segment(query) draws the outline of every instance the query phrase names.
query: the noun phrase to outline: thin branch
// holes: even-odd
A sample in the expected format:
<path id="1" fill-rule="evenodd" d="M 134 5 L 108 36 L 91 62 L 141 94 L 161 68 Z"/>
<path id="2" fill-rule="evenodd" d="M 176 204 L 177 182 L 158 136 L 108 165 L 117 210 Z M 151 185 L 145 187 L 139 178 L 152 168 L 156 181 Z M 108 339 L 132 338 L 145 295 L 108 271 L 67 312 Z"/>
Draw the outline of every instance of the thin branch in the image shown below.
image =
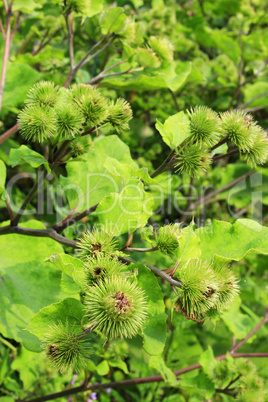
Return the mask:
<path id="1" fill-rule="evenodd" d="M 108 74 L 105 75 L 105 73 L 111 70 L 115 67 L 119 65 L 128 62 L 125 60 L 121 61 L 120 61 L 112 65 L 104 70 L 96 76 L 86 83 L 87 84 L 92 84 L 108 76 L 115 75 L 121 75 L 127 73 L 130 69 L 124 72 L 120 72 Z"/>
<path id="2" fill-rule="evenodd" d="M 0 18 L 0 29 L 5 40 L 6 33 L 5 35 L 5 31 L 1 20 Z"/>
<path id="3" fill-rule="evenodd" d="M 221 140 L 215 145 L 209 150 L 212 151 L 216 149 L 222 145 L 228 142 L 228 137 L 226 137 Z"/>
<path id="4" fill-rule="evenodd" d="M 268 108 L 268 105 L 262 105 L 264 106 L 259 106 L 248 108 L 242 110 L 247 113 L 251 113 L 251 112 L 253 113 L 260 110 Z"/>
<path id="5" fill-rule="evenodd" d="M 157 245 L 156 247 L 148 248 L 133 248 L 129 247 L 121 249 L 125 252 L 149 252 L 158 250 L 158 249 Z"/>
<path id="6" fill-rule="evenodd" d="M 81 68 L 89 62 L 96 57 L 110 46 L 115 39 L 115 36 L 113 36 L 104 46 L 88 58 L 81 64 Z M 75 70 L 76 72 L 78 69 L 76 65 Z"/>
<path id="7" fill-rule="evenodd" d="M 239 109 L 242 109 L 249 105 L 256 100 L 261 98 L 267 95 L 268 95 L 268 90 L 266 91 L 265 91 L 262 93 L 258 95 L 257 95 L 248 101 L 243 104 L 239 106 Z"/>
<path id="8" fill-rule="evenodd" d="M 241 376 L 242 375 L 238 375 L 237 377 L 230 381 L 228 385 L 224 388 L 224 390 L 228 390 L 236 381 L 238 381 Z"/>
<path id="9" fill-rule="evenodd" d="M 27 207 L 27 206 L 31 201 L 36 192 L 45 179 L 45 174 L 44 169 L 39 176 L 38 179 L 28 194 L 18 212 L 15 218 L 11 221 L 11 225 L 15 227 L 17 226 L 23 214 Z"/>
<path id="10" fill-rule="evenodd" d="M 141 378 L 124 380 L 120 381 L 104 383 L 96 383 L 92 385 L 86 386 L 83 383 L 81 386 L 59 392 L 44 396 L 43 396 L 28 400 L 24 399 L 23 402 L 43 402 L 80 393 L 86 391 L 91 391 L 110 388 L 115 389 L 121 387 L 135 386 L 135 385 L 152 383 L 157 382 L 163 382 L 164 380 L 160 374 L 155 376 L 145 377 Z M 268 353 L 235 353 L 231 356 L 235 358 L 246 357 L 253 357 L 251 358 L 260 357 L 268 357 Z M 176 377 L 177 377 L 188 372 L 198 369 L 202 367 L 199 363 L 187 367 L 173 372 Z M 215 357 L 218 360 L 226 360 L 226 354 Z"/>
<path id="11" fill-rule="evenodd" d="M 250 338 L 265 324 L 268 322 L 268 308 L 267 308 L 264 316 L 262 320 L 261 320 L 259 324 L 257 324 L 255 328 L 243 339 L 232 348 L 230 352 L 231 355 L 244 345 L 247 341 Z"/>
<path id="12" fill-rule="evenodd" d="M 150 265 L 146 265 L 155 275 L 160 277 L 171 284 L 171 286 L 180 287 L 181 287 L 182 283 L 173 279 L 173 278 L 162 270 Z M 128 259 L 124 257 L 118 257 L 119 260 L 128 265 L 132 263 L 135 264 L 135 262 Z"/>
<path id="13" fill-rule="evenodd" d="M 60 222 L 53 226 L 53 229 L 58 232 L 56 233 L 61 233 L 64 229 L 72 225 L 90 214 L 96 210 L 99 204 L 100 203 L 98 203 L 93 206 L 87 209 L 74 217 L 73 218 L 73 214 L 76 212 L 71 211 L 71 213 L 61 222 Z"/>
<path id="14" fill-rule="evenodd" d="M 153 178 L 157 176 L 166 170 L 168 164 L 171 160 L 174 154 L 175 154 L 175 150 L 172 150 L 165 160 L 154 172 L 150 174 L 150 177 Z"/>
<path id="15" fill-rule="evenodd" d="M 246 179 L 248 177 L 255 173 L 254 169 L 253 171 L 252 169 L 251 171 L 228 183 L 224 186 L 218 189 L 211 192 L 206 196 L 199 199 L 195 202 L 191 204 L 190 210 L 192 210 L 199 206 L 199 205 L 206 204 L 207 204 L 209 200 L 218 194 L 226 190 L 227 190 L 241 181 Z"/>
<path id="16" fill-rule="evenodd" d="M 115 35 L 114 35 L 108 34 L 110 35 L 107 35 L 94 45 L 84 56 L 75 67 L 76 72 L 77 71 L 90 61 L 97 56 L 103 51 L 111 45 L 115 38 Z M 111 38 L 104 46 L 92 55 L 90 56 L 91 53 L 104 42 L 109 38 Z"/>
<path id="17" fill-rule="evenodd" d="M 92 52 L 109 38 L 112 36 L 110 33 L 105 36 L 99 41 L 89 49 L 89 50 L 82 58 L 76 66 L 77 70 L 78 69 L 82 66 L 83 63 L 88 57 Z"/>
<path id="18" fill-rule="evenodd" d="M 12 226 L 16 227 L 18 224 L 25 210 L 26 210 L 27 206 L 31 201 L 35 194 L 38 190 L 39 186 L 43 183 L 47 176 L 47 172 L 46 174 L 44 168 L 41 175 L 39 175 L 38 179 L 28 194 L 14 219 L 11 223 Z M 51 171 L 53 171 L 59 159 L 61 158 L 69 144 L 70 140 L 65 140 L 60 146 L 54 156 L 53 162 L 51 166 Z"/>
<path id="19" fill-rule="evenodd" d="M 41 43 L 37 49 L 32 52 L 32 56 L 34 56 L 40 52 L 46 45 L 50 43 L 53 38 L 60 32 L 60 29 L 57 29 L 47 40 Z"/>
<path id="20" fill-rule="evenodd" d="M 29 236 L 50 238 L 60 243 L 61 244 L 72 247 L 77 247 L 77 243 L 73 240 L 64 237 L 60 235 L 53 229 L 30 229 L 22 227 L 16 226 L 6 226 L 0 228 L 0 235 L 16 234 Z"/>
<path id="21" fill-rule="evenodd" d="M 170 89 L 169 90 L 171 94 L 176 108 L 179 113 L 180 109 L 177 99 L 177 97 L 175 93 L 175 92 Z"/>
<path id="22" fill-rule="evenodd" d="M 11 223 L 14 219 L 14 214 L 11 207 L 9 200 L 9 199 L 7 196 L 5 200 L 7 207 L 10 218 Z"/>
<path id="23" fill-rule="evenodd" d="M 73 25 L 72 14 L 67 14 L 65 15 L 64 15 L 66 23 L 68 34 L 69 53 L 70 61 L 70 70 L 73 71 L 74 69 L 74 55 L 73 38 L 74 34 L 73 33 Z"/>
<path id="24" fill-rule="evenodd" d="M 5 42 L 3 58 L 2 68 L 0 84 L 0 110 L 1 112 L 5 83 L 6 79 L 7 67 L 8 62 L 10 53 L 11 37 L 11 10 L 9 9 L 7 10 L 6 11 L 6 27 Z"/>
<path id="25" fill-rule="evenodd" d="M 235 150 L 232 150 L 228 152 L 225 154 L 215 155 L 217 156 L 212 157 L 212 161 L 214 162 L 214 161 L 229 157 L 231 156 L 239 153 L 239 150 L 237 149 L 233 149 Z"/>
<path id="26" fill-rule="evenodd" d="M 17 124 L 16 123 L 13 127 L 8 130 L 3 134 L 0 137 L 0 145 L 8 139 L 14 134 L 19 131 L 19 125 Z"/>
<path id="27" fill-rule="evenodd" d="M 241 216 L 247 212 L 250 207 L 254 207 L 256 204 L 260 202 L 260 200 L 258 199 L 256 199 L 249 204 L 243 208 L 241 209 L 237 212 L 236 212 L 235 216 L 236 214 L 236 217 Z"/>
<path id="28" fill-rule="evenodd" d="M 19 11 L 17 15 L 16 22 L 13 30 L 11 35 L 11 39 L 10 41 L 11 43 L 17 30 L 20 24 L 20 18 L 22 13 Z"/>
<path id="29" fill-rule="evenodd" d="M 3 2 L 6 14 L 8 13 L 8 5 L 6 0 L 3 0 Z"/>

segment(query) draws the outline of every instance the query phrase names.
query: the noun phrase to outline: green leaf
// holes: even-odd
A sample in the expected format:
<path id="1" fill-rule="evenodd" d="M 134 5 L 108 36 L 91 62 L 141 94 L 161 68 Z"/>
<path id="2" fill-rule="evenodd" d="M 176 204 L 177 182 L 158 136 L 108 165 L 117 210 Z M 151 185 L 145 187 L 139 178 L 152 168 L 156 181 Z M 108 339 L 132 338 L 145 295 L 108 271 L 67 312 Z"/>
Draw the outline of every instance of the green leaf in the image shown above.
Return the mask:
<path id="1" fill-rule="evenodd" d="M 137 91 L 142 90 L 154 90 L 164 88 L 168 88 L 163 75 L 157 74 L 151 74 L 148 72 L 145 73 L 133 73 L 131 78 L 127 77 L 115 77 L 105 80 L 102 85 L 109 88 L 118 89 L 133 90 Z"/>
<path id="2" fill-rule="evenodd" d="M 102 33 L 105 35 L 108 33 L 112 33 L 119 34 L 123 32 L 125 28 L 125 24 L 126 18 L 123 8 L 117 7 L 112 7 L 114 8 L 109 8 L 107 9 L 101 14 L 100 19 L 100 25 Z"/>
<path id="3" fill-rule="evenodd" d="M 26 347 L 37 345 L 36 338 L 24 330 L 35 313 L 44 307 L 52 303 L 57 302 L 67 297 L 60 289 L 61 273 L 43 261 L 52 252 L 62 252 L 62 247 L 57 243 L 51 239 L 36 237 L 21 236 L 16 234 L 0 235 L 0 247 L 1 251 L 0 268 L 0 331 L 5 337 L 13 339 L 19 342 L 28 342 Z M 44 229 L 44 225 L 40 222 L 34 221 L 29 221 L 21 226 L 34 229 Z"/>
<path id="4" fill-rule="evenodd" d="M 78 287 L 74 280 L 67 275 L 63 273 L 62 272 L 61 286 L 62 290 L 67 293 L 74 294 L 75 294 L 79 293 L 81 289 Z"/>
<path id="5" fill-rule="evenodd" d="M 167 316 L 165 312 L 165 305 L 163 299 L 163 295 L 157 279 L 150 269 L 139 263 L 133 265 L 133 269 L 138 268 L 138 274 L 137 278 L 139 287 L 144 290 L 148 304 L 148 314 L 149 318 L 143 327 L 143 346 L 146 352 L 150 355 L 160 355 L 164 350 L 166 339 L 166 322 Z"/>
<path id="6" fill-rule="evenodd" d="M 82 261 L 74 257 L 67 254 L 62 253 L 60 254 L 53 254 L 49 257 L 49 261 L 53 264 L 64 273 L 69 276 L 72 277 L 74 269 L 75 270 L 82 271 L 83 264 Z"/>
<path id="7" fill-rule="evenodd" d="M 21 346 L 19 354 L 15 360 L 14 359 L 11 366 L 12 370 L 19 371 L 20 378 L 24 385 L 24 389 L 28 389 L 32 386 L 34 382 L 40 379 L 40 370 L 46 370 L 47 362 L 46 358 L 44 354 L 39 354 L 28 351 L 26 348 L 22 347 Z"/>
<path id="8" fill-rule="evenodd" d="M 70 324 L 74 324 L 81 325 L 81 321 L 84 315 L 83 306 L 81 302 L 76 299 L 72 298 L 67 298 L 60 302 L 52 304 L 44 308 L 37 313 L 31 320 L 27 328 L 29 332 L 35 335 L 40 339 L 44 338 L 49 326 L 58 322 L 59 321 L 65 322 L 67 319 Z"/>
<path id="9" fill-rule="evenodd" d="M 178 147 L 190 134 L 190 125 L 188 117 L 182 112 L 181 112 L 169 117 L 164 124 L 161 123 L 157 120 L 155 127 L 160 133 L 162 137 L 164 142 L 172 149 Z"/>
<path id="10" fill-rule="evenodd" d="M 61 282 L 61 287 L 64 292 L 73 294 L 81 292 L 81 288 L 84 288 L 85 280 L 84 274 L 83 265 L 82 261 L 77 258 L 71 256 L 67 254 L 53 254 L 49 257 L 48 261 L 52 262 L 56 267 L 62 271 Z"/>
<path id="11" fill-rule="evenodd" d="M 115 359 L 113 360 L 109 359 L 109 364 L 111 367 L 115 367 L 120 369 L 121 370 L 126 374 L 129 374 L 129 371 L 127 365 L 122 359 L 118 358 L 119 359 Z"/>
<path id="12" fill-rule="evenodd" d="M 96 366 L 96 370 L 97 372 L 100 376 L 104 376 L 108 374 L 110 370 L 108 363 L 106 360 L 104 360 Z"/>
<path id="13" fill-rule="evenodd" d="M 213 351 L 211 347 L 209 345 L 208 349 L 203 352 L 200 357 L 199 362 L 203 368 L 204 371 L 207 375 L 212 365 L 216 364 L 215 363 L 215 360 Z"/>
<path id="14" fill-rule="evenodd" d="M 188 388 L 192 389 L 196 392 L 203 396 L 206 400 L 210 400 L 212 396 L 215 392 L 215 387 L 211 380 L 208 377 L 206 373 L 202 372 L 200 374 L 192 378 L 182 379 L 180 382 L 180 386 L 187 389 Z M 197 400 L 204 400 L 204 398 L 201 398 Z"/>
<path id="15" fill-rule="evenodd" d="M 239 44 L 225 33 L 221 30 L 213 30 L 215 31 L 211 31 L 211 36 L 213 40 L 219 49 L 220 49 L 236 63 L 239 61 L 240 56 L 241 52 Z"/>
<path id="16" fill-rule="evenodd" d="M 150 176 L 148 172 L 148 168 L 142 168 L 138 169 L 128 164 L 119 162 L 119 161 L 114 158 L 112 158 L 107 156 L 106 160 L 105 161 L 104 166 L 111 174 L 115 180 L 120 180 L 122 184 L 123 182 L 127 183 L 132 178 L 138 178 L 142 180 L 145 184 L 156 184 L 155 180 L 153 180 Z"/>
<path id="17" fill-rule="evenodd" d="M 67 177 L 61 177 L 60 181 L 70 205 L 71 209 L 80 212 L 96 204 L 109 194 L 115 192 L 120 192 L 126 183 L 125 177 L 112 175 L 106 167 L 106 159 L 110 157 L 124 164 L 129 165 L 135 169 L 138 169 L 138 167 L 131 157 L 129 147 L 120 140 L 117 136 L 113 135 L 101 139 L 96 142 L 89 152 L 81 157 L 73 160 L 66 164 Z"/>
<path id="18" fill-rule="evenodd" d="M 249 84 L 245 86 L 243 90 L 244 96 L 244 101 L 245 103 L 250 102 L 247 107 L 267 106 L 265 107 L 268 108 L 268 85 L 267 81 L 260 81 L 253 84 Z M 258 96 L 262 94 L 264 94 L 264 96 L 259 97 Z M 257 99 L 253 98 L 258 97 Z M 251 102 L 249 101 L 254 100 Z"/>
<path id="19" fill-rule="evenodd" d="M 20 11 L 25 13 L 29 13 L 35 9 L 36 8 L 40 8 L 41 6 L 41 4 L 37 4 L 39 3 L 33 0 L 14 0 L 12 4 L 12 10 L 15 11 Z"/>
<path id="20" fill-rule="evenodd" d="M 11 149 L 10 152 L 9 162 L 12 167 L 16 166 L 22 163 L 27 163 L 31 165 L 32 167 L 36 168 L 42 165 L 44 165 L 49 173 L 52 171 L 49 167 L 48 161 L 41 155 L 40 154 L 24 145 L 22 145 L 17 149 Z"/>
<path id="21" fill-rule="evenodd" d="M 176 255 L 179 261 L 180 261 L 180 265 L 182 265 L 187 262 L 190 258 L 199 258 L 201 254 L 200 244 L 200 240 L 194 230 L 194 223 L 192 223 L 189 225 L 181 231 L 181 236 L 179 239 L 179 247 Z"/>
<path id="22" fill-rule="evenodd" d="M 62 277 L 61 286 L 64 291 L 68 293 L 76 293 L 80 291 L 84 286 L 85 279 L 84 277 L 83 262 L 76 258 L 67 254 L 54 254 L 49 257 L 49 261 L 53 263 L 56 267 L 62 271 Z M 79 287 L 75 286 L 76 283 Z M 75 284 L 73 282 L 72 279 L 74 280 Z"/>
<path id="23" fill-rule="evenodd" d="M 161 375 L 165 382 L 169 383 L 171 386 L 175 386 L 177 382 L 175 374 L 173 373 L 171 369 L 167 367 L 165 362 L 162 356 L 160 355 L 156 355 L 158 356 L 151 356 L 149 363 L 149 367 L 157 370 Z"/>
<path id="24" fill-rule="evenodd" d="M 90 3 L 90 5 L 84 16 L 84 17 L 88 17 L 90 18 L 95 15 L 99 13 L 103 10 L 103 0 L 91 0 Z"/>
<path id="25" fill-rule="evenodd" d="M 268 254 L 268 228 L 262 226 L 253 220 L 247 219 L 239 219 L 233 225 L 227 222 L 214 220 L 211 225 L 197 229 L 195 233 L 199 236 L 201 243 L 200 245 L 201 249 L 201 258 L 205 260 L 208 259 L 212 259 L 214 255 L 222 256 L 232 260 L 236 260 L 237 261 L 241 259 L 248 253 L 252 254 L 255 253 Z"/>
<path id="26" fill-rule="evenodd" d="M 234 186 L 230 189 L 221 192 L 217 195 L 217 199 L 224 200 L 236 208 L 242 208 L 250 204 L 254 200 L 253 197 L 255 195 L 259 196 L 261 191 L 263 196 L 268 196 L 268 189 L 266 183 L 268 183 L 268 178 L 264 173 L 261 179 L 259 172 L 241 181 Z M 249 172 L 251 169 L 247 164 L 239 163 L 231 164 L 230 162 L 225 168 L 219 167 L 213 170 L 213 178 L 217 181 L 217 185 L 215 189 L 220 188 L 224 186 L 234 180 Z M 251 188 L 251 191 L 248 189 Z"/>
<path id="27" fill-rule="evenodd" d="M 255 327 L 255 323 L 248 315 L 244 314 L 240 311 L 240 307 L 242 302 L 239 296 L 237 296 L 229 307 L 227 311 L 223 312 L 221 316 L 225 324 L 237 339 L 242 339 Z"/>
<path id="28" fill-rule="evenodd" d="M 18 105 L 23 102 L 30 87 L 40 78 L 41 74 L 27 64 L 19 63 L 11 63 L 9 62 L 8 66 L 4 93 L 3 98 L 3 107 L 13 107 Z"/>
<path id="29" fill-rule="evenodd" d="M 98 217 L 101 224 L 105 227 L 107 231 L 111 232 L 116 236 L 128 232 L 132 232 L 141 227 L 145 226 L 149 218 L 153 213 L 154 202 L 152 196 L 144 191 L 143 184 L 138 180 L 133 180 L 126 185 L 120 194 L 114 193 L 104 198 L 100 203 L 96 211 Z"/>
<path id="30" fill-rule="evenodd" d="M 6 166 L 2 160 L 0 160 L 0 199 L 3 198 L 5 191 L 6 174 Z"/>

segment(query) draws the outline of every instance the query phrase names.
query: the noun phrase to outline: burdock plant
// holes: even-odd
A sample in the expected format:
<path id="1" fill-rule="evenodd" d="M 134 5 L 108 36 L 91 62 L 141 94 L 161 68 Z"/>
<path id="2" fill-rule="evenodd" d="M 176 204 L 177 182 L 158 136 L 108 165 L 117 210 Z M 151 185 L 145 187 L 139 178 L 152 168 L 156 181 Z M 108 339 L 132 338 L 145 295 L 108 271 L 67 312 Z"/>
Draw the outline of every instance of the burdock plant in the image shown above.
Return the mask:
<path id="1" fill-rule="evenodd" d="M 174 225 L 170 224 L 163 227 L 159 229 L 156 239 L 158 249 L 163 253 L 169 255 L 173 255 L 179 247 L 179 239 L 181 236 L 180 229 L 180 225 L 176 224 Z"/>
<path id="2" fill-rule="evenodd" d="M 215 273 L 212 268 L 210 263 L 197 259 L 190 259 L 183 267 L 176 271 L 176 274 L 182 283 L 181 288 L 178 289 L 178 294 L 176 297 L 175 309 L 181 311 L 187 318 L 195 320 L 201 319 L 204 317 L 204 313 L 216 305 L 218 299 L 219 281 Z"/>
<path id="3" fill-rule="evenodd" d="M 94 230 L 85 232 L 78 240 L 78 248 L 77 255 L 81 260 L 86 261 L 88 257 L 95 258 L 106 255 L 111 256 L 114 254 L 117 246 L 117 243 L 113 236 L 113 235 L 101 230 L 95 229 Z"/>
<path id="4" fill-rule="evenodd" d="M 74 324 L 71 325 L 66 319 L 65 323 L 61 321 L 50 326 L 42 342 L 42 346 L 51 364 L 60 372 L 65 372 L 70 368 L 74 369 L 77 372 L 86 366 L 86 359 L 89 358 L 91 349 L 88 340 L 83 336 L 81 336 L 81 328 Z"/>
<path id="5" fill-rule="evenodd" d="M 219 117 L 216 112 L 209 108 L 205 106 L 198 106 L 188 112 L 190 120 L 190 124 L 191 136 L 194 142 L 204 146 L 211 147 L 216 144 L 219 140 L 221 136 L 222 132 L 220 125 L 220 121 Z"/>
<path id="6" fill-rule="evenodd" d="M 88 258 L 84 264 L 85 280 L 85 286 L 91 286 L 97 284 L 101 281 L 103 281 L 107 278 L 118 276 L 126 276 L 127 274 L 126 270 L 126 266 L 122 263 L 116 258 L 112 258 L 108 255 L 99 254 L 94 258 Z"/>
<path id="7" fill-rule="evenodd" d="M 124 278 L 116 276 L 101 281 L 96 285 L 88 288 L 84 300 L 86 315 L 89 327 L 94 324 L 97 331 L 109 339 L 122 338 L 130 338 L 134 336 L 141 330 L 142 326 L 146 319 L 147 315 L 147 302 L 143 291 L 135 284 Z"/>

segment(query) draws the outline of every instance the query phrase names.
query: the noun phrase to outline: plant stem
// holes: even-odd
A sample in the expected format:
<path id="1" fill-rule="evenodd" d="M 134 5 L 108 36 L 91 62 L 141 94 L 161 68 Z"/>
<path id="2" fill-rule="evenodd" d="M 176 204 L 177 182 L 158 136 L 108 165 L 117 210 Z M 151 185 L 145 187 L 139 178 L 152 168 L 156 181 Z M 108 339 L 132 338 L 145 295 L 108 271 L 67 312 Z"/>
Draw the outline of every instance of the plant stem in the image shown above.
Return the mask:
<path id="1" fill-rule="evenodd" d="M 123 248 L 122 250 L 126 252 L 149 252 L 158 250 L 158 248 L 156 245 L 155 247 L 149 248 L 130 248 L 132 247 Z"/>
<path id="2" fill-rule="evenodd" d="M 237 149 L 233 149 L 235 150 L 232 150 L 226 153 L 227 154 L 222 154 L 214 156 L 212 159 L 213 162 L 217 160 L 218 160 L 229 157 L 231 156 L 239 153 L 239 150 Z"/>
<path id="3" fill-rule="evenodd" d="M 8 139 L 14 134 L 19 131 L 19 125 L 17 124 L 15 125 L 0 136 L 0 145 Z"/>
<path id="4" fill-rule="evenodd" d="M 43 182 L 45 178 L 45 173 L 43 169 L 41 173 L 38 178 L 38 179 L 26 197 L 15 218 L 11 221 L 11 225 L 14 227 L 17 226 L 27 206 L 31 201 L 32 199 L 39 187 Z"/>
<path id="5" fill-rule="evenodd" d="M 169 90 L 171 94 L 176 108 L 179 113 L 180 109 L 177 99 L 177 97 L 175 93 L 175 92 L 170 89 Z"/>
<path id="6" fill-rule="evenodd" d="M 172 150 L 165 160 L 154 172 L 150 174 L 150 177 L 153 178 L 157 176 L 166 170 L 166 168 L 168 164 L 172 158 L 175 153 L 175 150 Z"/>
<path id="7" fill-rule="evenodd" d="M 155 275 L 160 277 L 171 284 L 171 286 L 180 287 L 181 287 L 182 283 L 176 280 L 175 280 L 169 275 L 162 270 L 150 265 L 146 265 Z M 128 265 L 132 263 L 134 264 L 135 262 L 128 259 L 124 257 L 118 257 L 119 260 Z"/>
<path id="8" fill-rule="evenodd" d="M 64 15 L 67 29 L 68 33 L 69 54 L 70 60 L 70 71 L 73 71 L 74 69 L 74 56 L 73 37 L 74 36 L 73 29 L 73 24 L 72 13 Z"/>
<path id="9" fill-rule="evenodd" d="M 57 29 L 47 40 L 41 43 L 37 49 L 32 52 L 32 56 L 34 56 L 40 52 L 46 45 L 50 43 L 53 38 L 60 32 L 60 29 Z"/>
<path id="10" fill-rule="evenodd" d="M 255 328 L 243 339 L 233 347 L 232 348 L 230 352 L 231 355 L 244 345 L 250 337 L 252 337 L 264 324 L 268 322 L 268 309 L 267 307 L 265 314 L 263 318 L 260 322 L 261 323 L 257 324 Z"/>
<path id="11" fill-rule="evenodd" d="M 5 32 L 2 21 L 1 20 L 0 18 L 0 29 L 5 40 L 5 34 L 6 36 Z"/>
<path id="12" fill-rule="evenodd" d="M 92 53 L 93 50 L 103 42 L 106 38 L 110 37 L 110 35 L 105 37 L 91 48 L 76 66 L 71 69 L 67 78 L 64 84 L 63 83 L 63 87 L 67 88 L 70 84 L 77 71 L 97 56 L 111 45 L 115 38 L 115 36 L 114 36 L 100 49 L 89 57 L 87 58 L 88 55 Z"/>
<path id="13" fill-rule="evenodd" d="M 256 100 L 267 95 L 268 95 L 268 90 L 262 93 L 257 95 L 248 101 L 243 104 L 239 106 L 239 109 L 242 109 L 249 105 Z"/>
<path id="14" fill-rule="evenodd" d="M 127 60 L 123 60 L 116 63 L 105 69 L 96 76 L 86 83 L 87 84 L 92 84 L 104 78 L 106 72 L 110 71 L 110 70 L 119 65 L 127 62 Z M 122 73 L 123 72 L 118 73 L 121 75 Z M 107 76 L 109 76 L 109 74 L 106 75 Z"/>
<path id="15" fill-rule="evenodd" d="M 14 219 L 11 223 L 13 227 L 17 226 L 27 206 L 31 201 L 39 187 L 44 181 L 47 177 L 47 173 L 45 173 L 45 168 L 44 168 L 41 175 L 39 175 L 38 179 L 28 194 L 18 212 L 18 213 Z M 54 156 L 53 162 L 51 167 L 51 171 L 53 171 L 58 161 L 64 153 L 69 144 L 70 140 L 65 140 L 60 146 Z"/>
<path id="16" fill-rule="evenodd" d="M 209 201 L 211 199 L 218 194 L 230 188 L 234 185 L 235 185 L 241 181 L 246 179 L 248 177 L 257 172 L 253 171 L 255 170 L 251 170 L 251 171 L 228 183 L 224 186 L 218 189 L 211 192 L 204 197 L 203 197 L 199 199 L 195 202 L 191 204 L 189 210 L 193 210 L 199 206 L 203 204 L 207 204 Z"/>
<path id="17" fill-rule="evenodd" d="M 216 149 L 222 145 L 228 142 L 228 137 L 226 137 L 221 140 L 215 145 L 209 150 L 212 151 Z"/>
<path id="18" fill-rule="evenodd" d="M 53 226 L 53 228 L 57 233 L 61 233 L 64 229 L 72 225 L 76 222 L 82 219 L 90 214 L 96 210 L 99 204 L 100 203 L 98 203 L 93 206 L 89 208 L 77 215 L 78 216 L 73 217 L 74 211 L 70 211 L 72 212 L 61 222 L 60 222 Z"/>
<path id="19" fill-rule="evenodd" d="M 16 234 L 29 236 L 38 237 L 45 237 L 50 238 L 56 241 L 61 244 L 72 247 L 76 248 L 78 246 L 77 245 L 76 241 L 66 238 L 57 233 L 53 228 L 47 229 L 30 229 L 18 226 L 5 226 L 0 228 L 0 235 Z"/>
<path id="20" fill-rule="evenodd" d="M 0 86 L 0 110 L 1 112 L 5 83 L 6 80 L 7 66 L 10 54 L 11 36 L 11 13 L 12 15 L 11 8 L 10 8 L 5 5 L 6 15 L 6 23 L 5 42 L 2 69 L 1 75 Z"/>

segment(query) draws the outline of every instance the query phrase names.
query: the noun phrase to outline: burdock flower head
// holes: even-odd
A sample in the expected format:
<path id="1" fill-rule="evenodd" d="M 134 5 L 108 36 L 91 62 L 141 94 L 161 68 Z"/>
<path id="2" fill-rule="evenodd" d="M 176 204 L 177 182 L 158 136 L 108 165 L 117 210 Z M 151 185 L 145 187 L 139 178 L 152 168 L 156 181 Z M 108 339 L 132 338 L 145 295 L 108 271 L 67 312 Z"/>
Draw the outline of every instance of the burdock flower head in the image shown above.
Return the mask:
<path id="1" fill-rule="evenodd" d="M 219 117 L 216 112 L 209 108 L 205 106 L 198 106 L 188 112 L 190 120 L 190 125 L 191 135 L 194 142 L 199 143 L 204 146 L 211 147 L 219 141 L 221 134 L 222 130 L 220 126 L 220 121 Z"/>
<path id="2" fill-rule="evenodd" d="M 77 254 L 78 258 L 80 258 L 84 261 L 86 261 L 88 257 L 95 258 L 101 255 L 113 255 L 115 251 L 117 244 L 112 235 L 108 233 L 101 230 L 96 229 L 94 230 L 85 232 L 78 240 L 78 249 Z"/>
<path id="3" fill-rule="evenodd" d="M 173 255 L 179 247 L 179 238 L 181 237 L 180 228 L 178 224 L 173 225 L 171 224 L 160 228 L 156 240 L 158 249 L 163 253 L 169 255 Z"/>
<path id="4" fill-rule="evenodd" d="M 179 278 L 182 283 L 181 288 L 178 288 L 178 294 L 176 298 L 175 309 L 181 311 L 189 319 L 198 320 L 203 318 L 205 312 L 214 307 L 218 299 L 219 282 L 217 277 L 210 264 L 205 261 L 197 259 L 192 259 L 178 271 Z"/>
<path id="5" fill-rule="evenodd" d="M 107 278 L 115 276 L 126 276 L 127 274 L 126 270 L 126 266 L 122 263 L 116 258 L 112 258 L 108 255 L 101 254 L 94 258 L 88 258 L 84 265 L 84 269 L 86 281 L 86 286 L 90 286 L 94 285 Z"/>
<path id="6" fill-rule="evenodd" d="M 144 322 L 147 316 L 147 303 L 145 299 L 144 292 L 135 284 L 124 278 L 118 277 L 110 277 L 92 287 L 89 287 L 84 299 L 86 311 L 86 317 L 88 320 L 89 326 L 94 325 L 95 329 L 109 339 L 122 338 L 130 338 L 136 335 L 141 329 Z"/>
<path id="7" fill-rule="evenodd" d="M 70 325 L 66 319 L 65 323 L 61 322 L 50 326 L 47 333 L 42 341 L 42 347 L 46 354 L 50 362 L 55 368 L 61 372 L 65 372 L 70 368 L 71 368 L 78 372 L 82 368 L 86 366 L 86 360 L 90 355 L 90 347 L 88 341 L 85 337 L 81 336 L 81 327 L 74 325 Z"/>

